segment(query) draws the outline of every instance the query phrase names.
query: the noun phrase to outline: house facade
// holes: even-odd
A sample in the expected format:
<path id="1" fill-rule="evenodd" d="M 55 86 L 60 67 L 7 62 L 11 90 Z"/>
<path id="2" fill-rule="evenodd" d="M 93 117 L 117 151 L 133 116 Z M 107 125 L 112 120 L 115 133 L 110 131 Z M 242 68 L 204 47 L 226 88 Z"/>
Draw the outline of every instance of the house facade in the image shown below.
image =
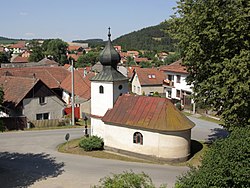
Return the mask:
<path id="1" fill-rule="evenodd" d="M 192 86 L 187 84 L 186 77 L 187 79 L 188 73 L 185 67 L 181 64 L 182 60 L 179 60 L 169 65 L 163 66 L 159 69 L 165 73 L 165 78 L 163 82 L 163 85 L 166 96 L 166 98 L 173 99 L 181 102 L 181 105 L 186 106 L 190 106 L 193 102 L 191 99 L 192 90 Z"/>
<path id="2" fill-rule="evenodd" d="M 26 116 L 29 121 L 36 120 L 55 119 L 59 119 L 63 117 L 64 102 L 47 86 L 39 79 L 25 78 L 20 77 L 4 76 L 0 76 L 0 84 L 2 85 L 4 93 L 4 100 L 3 105 L 8 111 L 9 116 Z"/>
<path id="3" fill-rule="evenodd" d="M 135 67 L 133 76 L 131 80 L 131 91 L 136 94 L 141 95 L 152 95 L 157 92 L 158 94 L 163 95 L 164 95 L 164 89 L 162 85 L 163 81 L 165 77 L 164 73 L 154 68 L 136 68 Z"/>
<path id="4" fill-rule="evenodd" d="M 191 130 L 194 124 L 187 118 L 166 98 L 130 95 L 128 94 L 128 79 L 117 70 L 117 65 L 120 61 L 120 57 L 111 44 L 109 32 L 109 39 L 104 49 L 100 55 L 100 61 L 103 66 L 103 70 L 91 79 L 91 134 L 99 136 L 103 138 L 105 148 L 111 150 L 126 154 L 138 156 L 146 158 L 154 158 L 171 161 L 185 161 L 190 154 Z"/>

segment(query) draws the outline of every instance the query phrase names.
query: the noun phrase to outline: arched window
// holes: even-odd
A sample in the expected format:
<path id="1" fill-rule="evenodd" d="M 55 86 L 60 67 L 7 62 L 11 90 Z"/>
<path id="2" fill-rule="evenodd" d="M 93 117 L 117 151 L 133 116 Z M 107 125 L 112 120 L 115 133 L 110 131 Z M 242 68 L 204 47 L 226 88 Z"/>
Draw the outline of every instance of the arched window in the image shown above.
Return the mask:
<path id="1" fill-rule="evenodd" d="M 143 135 L 139 132 L 135 132 L 133 136 L 133 143 L 139 144 L 143 145 Z"/>
<path id="2" fill-rule="evenodd" d="M 100 94 L 104 93 L 104 88 L 101 84 L 101 86 L 99 86 L 99 93 L 102 93 Z"/>

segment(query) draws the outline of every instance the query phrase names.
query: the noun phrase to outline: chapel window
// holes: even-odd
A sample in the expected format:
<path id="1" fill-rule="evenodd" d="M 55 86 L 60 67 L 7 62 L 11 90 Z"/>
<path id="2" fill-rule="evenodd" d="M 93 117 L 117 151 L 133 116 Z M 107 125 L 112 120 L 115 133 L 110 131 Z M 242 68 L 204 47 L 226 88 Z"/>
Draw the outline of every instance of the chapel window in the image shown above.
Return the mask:
<path id="1" fill-rule="evenodd" d="M 143 145 L 143 135 L 139 132 L 135 132 L 133 136 L 133 143 L 134 143 L 138 144 Z"/>

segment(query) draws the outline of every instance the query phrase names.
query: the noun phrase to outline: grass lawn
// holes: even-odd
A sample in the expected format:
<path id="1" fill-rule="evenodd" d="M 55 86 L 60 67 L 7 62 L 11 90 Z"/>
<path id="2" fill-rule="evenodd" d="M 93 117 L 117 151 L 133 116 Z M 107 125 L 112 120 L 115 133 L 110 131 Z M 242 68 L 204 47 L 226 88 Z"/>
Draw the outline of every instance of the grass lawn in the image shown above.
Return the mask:
<path id="1" fill-rule="evenodd" d="M 103 150 L 104 151 L 88 151 L 90 152 L 85 151 L 81 148 L 78 145 L 81 138 L 80 138 L 69 141 L 70 142 L 66 143 L 60 144 L 58 147 L 58 151 L 60 152 L 74 154 L 80 155 L 93 157 L 107 159 L 119 160 L 131 162 L 137 162 L 152 163 L 152 162 L 141 159 L 133 158 L 135 157 L 130 157 Z"/>
<path id="2" fill-rule="evenodd" d="M 99 158 L 108 159 L 118 160 L 130 162 L 152 163 L 157 164 L 168 164 L 176 166 L 197 166 L 200 164 L 201 158 L 204 153 L 208 148 L 209 147 L 205 144 L 195 141 L 192 140 L 192 151 L 190 159 L 188 161 L 179 163 L 173 163 L 161 162 L 153 160 L 151 161 L 138 158 L 132 157 L 125 155 L 123 155 L 116 153 L 103 150 L 104 151 L 93 151 L 87 152 L 78 146 L 78 144 L 81 138 L 80 138 L 69 141 L 70 142 L 61 144 L 57 147 L 59 152 L 74 154 Z"/>

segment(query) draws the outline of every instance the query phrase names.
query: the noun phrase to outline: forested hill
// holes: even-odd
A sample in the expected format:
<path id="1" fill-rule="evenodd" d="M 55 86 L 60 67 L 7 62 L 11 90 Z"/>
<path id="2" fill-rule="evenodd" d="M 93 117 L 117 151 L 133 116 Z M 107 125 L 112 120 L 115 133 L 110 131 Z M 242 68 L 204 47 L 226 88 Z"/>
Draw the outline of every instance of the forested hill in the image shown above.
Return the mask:
<path id="1" fill-rule="evenodd" d="M 171 38 L 165 31 L 167 30 L 168 25 L 167 21 L 165 21 L 158 25 L 145 28 L 142 29 L 138 31 L 134 31 L 134 32 L 124 35 L 114 40 L 113 43 L 114 45 L 118 45 L 122 46 L 122 49 L 126 51 L 127 50 L 146 50 L 167 51 L 175 51 L 175 45 L 176 41 Z"/>
<path id="2" fill-rule="evenodd" d="M 12 39 L 4 37 L 1 37 L 0 35 L 0 44 L 6 44 L 15 43 L 19 40 L 17 39 Z"/>

